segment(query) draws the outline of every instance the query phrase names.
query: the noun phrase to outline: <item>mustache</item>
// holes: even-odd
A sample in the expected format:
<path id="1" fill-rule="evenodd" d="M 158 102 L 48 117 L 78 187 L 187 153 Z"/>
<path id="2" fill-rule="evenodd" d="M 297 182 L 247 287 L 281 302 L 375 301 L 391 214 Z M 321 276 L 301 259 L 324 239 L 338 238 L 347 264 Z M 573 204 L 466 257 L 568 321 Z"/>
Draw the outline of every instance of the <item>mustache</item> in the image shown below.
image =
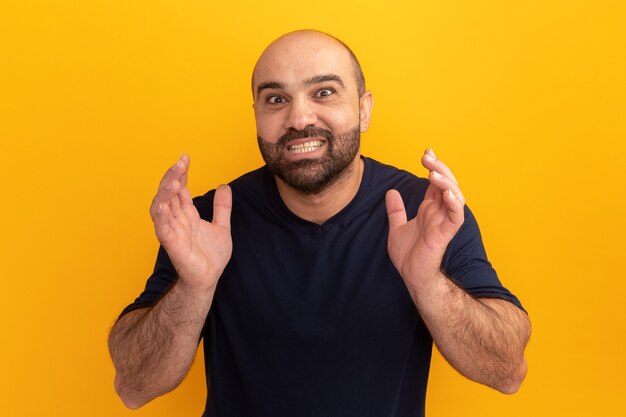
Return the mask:
<path id="1" fill-rule="evenodd" d="M 302 130 L 291 129 L 286 133 L 280 137 L 277 141 L 276 145 L 280 147 L 284 146 L 288 142 L 292 140 L 313 137 L 323 137 L 330 145 L 334 139 L 333 133 L 328 130 L 320 128 L 313 127 L 309 127 Z"/>

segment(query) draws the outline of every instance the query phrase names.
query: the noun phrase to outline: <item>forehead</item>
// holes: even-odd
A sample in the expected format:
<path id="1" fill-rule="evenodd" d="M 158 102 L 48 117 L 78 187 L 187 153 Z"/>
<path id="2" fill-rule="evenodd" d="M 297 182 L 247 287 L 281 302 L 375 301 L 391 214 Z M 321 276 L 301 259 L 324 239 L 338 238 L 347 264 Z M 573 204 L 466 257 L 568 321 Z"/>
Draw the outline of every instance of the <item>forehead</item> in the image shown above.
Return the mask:
<path id="1" fill-rule="evenodd" d="M 253 90 L 261 83 L 275 81 L 288 86 L 295 86 L 313 77 L 325 74 L 334 74 L 345 80 L 354 78 L 352 61 L 348 52 L 340 43 L 329 37 L 317 34 L 291 34 L 279 39 L 270 45 L 263 53 L 258 61 L 253 74 Z"/>

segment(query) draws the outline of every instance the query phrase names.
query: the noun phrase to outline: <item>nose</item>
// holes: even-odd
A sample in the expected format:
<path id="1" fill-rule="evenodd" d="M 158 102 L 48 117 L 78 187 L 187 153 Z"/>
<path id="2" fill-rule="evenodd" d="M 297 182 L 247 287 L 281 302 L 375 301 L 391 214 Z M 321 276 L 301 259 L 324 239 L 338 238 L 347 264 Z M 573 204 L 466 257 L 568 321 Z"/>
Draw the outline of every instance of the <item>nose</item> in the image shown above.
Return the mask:
<path id="1" fill-rule="evenodd" d="M 291 102 L 285 123 L 285 127 L 287 130 L 291 128 L 298 130 L 302 130 L 309 126 L 315 126 L 317 122 L 317 115 L 309 102 L 304 98 L 294 98 Z"/>

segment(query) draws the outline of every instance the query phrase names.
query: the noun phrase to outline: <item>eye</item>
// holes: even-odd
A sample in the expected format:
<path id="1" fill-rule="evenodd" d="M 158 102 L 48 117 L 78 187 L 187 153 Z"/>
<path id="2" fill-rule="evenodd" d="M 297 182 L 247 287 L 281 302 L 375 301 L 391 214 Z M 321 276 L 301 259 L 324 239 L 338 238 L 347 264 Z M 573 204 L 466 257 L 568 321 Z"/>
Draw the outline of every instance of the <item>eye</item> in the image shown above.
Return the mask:
<path id="1" fill-rule="evenodd" d="M 267 97 L 266 102 L 270 104 L 281 104 L 286 102 L 286 100 L 284 97 L 277 95 L 272 95 Z"/>
<path id="2" fill-rule="evenodd" d="M 320 90 L 316 92 L 316 97 L 327 97 L 332 95 L 336 92 L 333 89 L 329 88 L 325 88 Z"/>

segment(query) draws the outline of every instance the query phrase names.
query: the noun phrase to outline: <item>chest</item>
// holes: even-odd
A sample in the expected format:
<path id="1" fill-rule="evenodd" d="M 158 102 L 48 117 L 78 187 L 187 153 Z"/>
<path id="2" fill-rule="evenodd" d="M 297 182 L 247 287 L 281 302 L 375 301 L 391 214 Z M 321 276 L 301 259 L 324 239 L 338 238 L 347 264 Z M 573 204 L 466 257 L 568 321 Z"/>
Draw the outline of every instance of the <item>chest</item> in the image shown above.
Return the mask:
<path id="1" fill-rule="evenodd" d="M 294 224 L 275 216 L 233 218 L 233 256 L 220 281 L 214 305 L 223 315 L 247 328 L 248 333 L 258 333 L 259 337 L 292 338 L 315 341 L 329 341 L 372 333 L 380 334 L 400 326 L 414 328 L 417 318 L 416 310 L 399 275 L 389 259 L 387 252 L 387 220 L 384 209 L 365 211 L 330 225 Z"/>

